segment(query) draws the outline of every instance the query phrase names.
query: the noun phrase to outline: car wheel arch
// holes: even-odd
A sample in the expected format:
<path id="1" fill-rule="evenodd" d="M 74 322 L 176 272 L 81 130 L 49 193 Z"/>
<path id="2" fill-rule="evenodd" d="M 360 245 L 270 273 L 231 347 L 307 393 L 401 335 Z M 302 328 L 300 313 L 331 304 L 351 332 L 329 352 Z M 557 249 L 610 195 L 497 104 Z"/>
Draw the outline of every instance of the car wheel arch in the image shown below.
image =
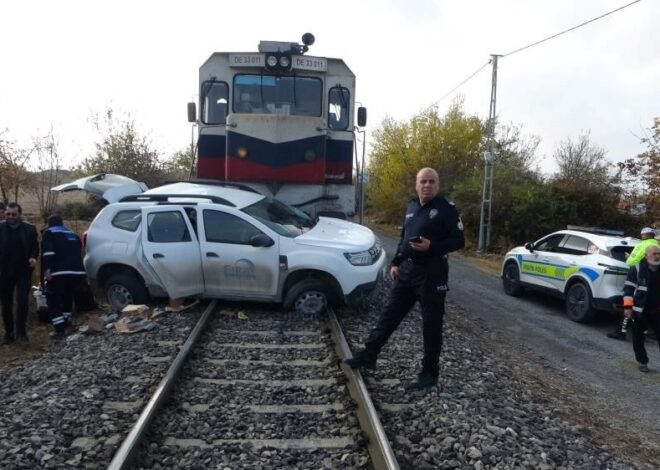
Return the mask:
<path id="1" fill-rule="evenodd" d="M 328 290 L 331 303 L 335 303 L 343 297 L 341 286 L 337 279 L 331 274 L 324 271 L 305 269 L 290 272 L 283 285 L 281 299 L 286 302 L 287 295 L 294 286 L 306 280 L 317 280 L 325 284 Z"/>
<path id="2" fill-rule="evenodd" d="M 143 278 L 136 269 L 128 265 L 123 264 L 119 263 L 111 263 L 103 266 L 98 270 L 97 277 L 97 282 L 99 286 L 104 286 L 106 283 L 112 276 L 120 274 L 126 274 L 131 275 L 135 277 L 144 283 L 144 279 Z"/>

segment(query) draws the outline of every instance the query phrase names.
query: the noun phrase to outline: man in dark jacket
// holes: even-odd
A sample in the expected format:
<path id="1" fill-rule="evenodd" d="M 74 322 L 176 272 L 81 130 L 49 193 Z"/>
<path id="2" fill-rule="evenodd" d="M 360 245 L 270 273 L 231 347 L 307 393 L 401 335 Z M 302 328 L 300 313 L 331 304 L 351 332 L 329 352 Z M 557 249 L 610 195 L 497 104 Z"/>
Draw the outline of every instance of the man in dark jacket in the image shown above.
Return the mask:
<path id="1" fill-rule="evenodd" d="M 420 389 L 437 385 L 439 373 L 439 359 L 442 343 L 442 333 L 448 277 L 448 253 L 460 249 L 464 246 L 463 226 L 454 204 L 439 195 L 439 175 L 433 168 L 424 168 L 418 172 L 416 179 L 416 189 L 418 196 L 408 203 L 400 240 L 390 268 L 390 274 L 394 282 L 389 301 L 365 344 L 365 349 L 345 361 L 352 368 L 375 368 L 377 356 L 391 335 L 419 299 L 422 311 L 424 352 L 421 371 L 417 381 L 408 388 Z"/>
<path id="2" fill-rule="evenodd" d="M 648 328 L 653 328 L 660 347 L 660 247 L 652 245 L 646 248 L 646 257 L 638 265 L 631 268 L 624 286 L 624 316 L 632 319 L 632 329 L 633 347 L 636 359 L 639 364 L 639 370 L 643 372 L 649 372 L 648 364 L 649 360 L 644 344 L 645 338 L 645 333 Z"/>
<path id="3" fill-rule="evenodd" d="M 28 342 L 26 327 L 27 323 L 28 299 L 31 285 L 32 271 L 36 263 L 39 249 L 37 232 L 34 226 L 22 220 L 22 209 L 18 203 L 13 202 L 7 205 L 5 212 L 6 221 L 0 223 L 0 295 L 5 331 L 5 343 L 11 343 L 16 339 L 22 342 Z M 14 322 L 13 308 L 14 292 L 16 290 L 17 304 L 16 321 Z"/>
<path id="4" fill-rule="evenodd" d="M 64 226 L 62 218 L 58 215 L 53 215 L 48 218 L 48 227 L 42 234 L 42 267 L 44 278 L 47 283 L 47 301 L 49 308 L 51 322 L 55 331 L 55 339 L 64 339 L 66 327 L 72 314 L 74 292 L 86 274 L 81 256 L 82 244 L 77 234 Z"/>

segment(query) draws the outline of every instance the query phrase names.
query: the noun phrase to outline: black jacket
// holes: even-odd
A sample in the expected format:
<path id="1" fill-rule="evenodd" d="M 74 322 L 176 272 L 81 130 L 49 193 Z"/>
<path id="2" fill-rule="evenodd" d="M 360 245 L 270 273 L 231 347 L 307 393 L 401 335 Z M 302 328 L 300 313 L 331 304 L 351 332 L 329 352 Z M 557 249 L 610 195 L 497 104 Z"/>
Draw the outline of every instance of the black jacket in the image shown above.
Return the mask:
<path id="1" fill-rule="evenodd" d="M 445 259 L 447 253 L 463 248 L 465 243 L 462 223 L 458 212 L 453 203 L 449 202 L 445 197 L 438 195 L 426 204 L 422 206 L 417 198 L 411 199 L 407 205 L 405 219 L 396 253 L 392 262 L 392 266 L 398 266 L 406 259 L 410 259 L 417 264 L 425 265 L 435 261 Z M 430 240 L 430 249 L 425 252 L 414 251 L 410 246 L 409 239 L 417 236 L 421 236 Z"/>
<path id="2" fill-rule="evenodd" d="M 39 255 L 39 247 L 37 231 L 34 225 L 23 221 L 22 220 L 16 230 L 19 230 L 19 237 L 21 241 L 24 256 L 26 260 L 32 258 L 37 259 Z M 7 244 L 8 230 L 12 230 L 5 221 L 0 222 L 0 269 L 2 269 L 4 255 L 8 249 Z"/>
<path id="3" fill-rule="evenodd" d="M 653 273 L 650 270 L 647 262 L 644 258 L 639 264 L 630 268 L 624 287 L 624 300 L 633 299 L 633 318 L 638 317 L 642 317 L 648 308 L 653 306 L 648 305 L 647 300 L 649 296 L 648 289 L 651 280 L 651 276 L 656 275 L 660 275 L 660 271 Z"/>
<path id="4" fill-rule="evenodd" d="M 65 226 L 53 226 L 44 230 L 42 237 L 42 271 L 49 270 L 53 277 L 67 275 L 82 276 L 86 275 L 81 256 L 82 246 L 81 241 L 77 234 L 73 232 Z"/>

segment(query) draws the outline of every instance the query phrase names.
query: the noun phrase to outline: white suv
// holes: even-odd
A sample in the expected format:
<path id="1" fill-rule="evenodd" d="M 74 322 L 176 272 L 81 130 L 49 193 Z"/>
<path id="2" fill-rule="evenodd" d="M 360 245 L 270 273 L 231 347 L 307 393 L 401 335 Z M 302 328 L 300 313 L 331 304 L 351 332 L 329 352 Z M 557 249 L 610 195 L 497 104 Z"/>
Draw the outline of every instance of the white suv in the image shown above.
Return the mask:
<path id="1" fill-rule="evenodd" d="M 567 316 L 572 320 L 578 322 L 587 322 L 593 319 L 597 310 L 616 311 L 620 309 L 624 284 L 629 267 L 625 263 L 626 257 L 640 240 L 632 238 L 624 238 L 622 232 L 569 226 L 569 230 L 562 230 L 551 234 L 535 242 L 514 248 L 505 255 L 501 271 L 504 291 L 511 296 L 521 296 L 526 288 L 544 291 L 565 299 Z"/>
<path id="2" fill-rule="evenodd" d="M 97 175 L 52 188 L 61 191 L 84 189 L 110 202 L 91 223 L 86 238 L 85 268 L 92 284 L 104 288 L 109 302 L 115 309 L 130 303 L 144 303 L 150 296 L 177 298 L 196 297 L 283 302 L 285 309 L 312 314 L 320 313 L 330 304 L 356 300 L 373 290 L 382 274 L 387 258 L 379 240 L 370 229 L 348 221 L 321 217 L 315 221 L 299 210 L 237 184 L 186 182 L 175 183 L 144 191 L 144 185 L 118 175 Z"/>

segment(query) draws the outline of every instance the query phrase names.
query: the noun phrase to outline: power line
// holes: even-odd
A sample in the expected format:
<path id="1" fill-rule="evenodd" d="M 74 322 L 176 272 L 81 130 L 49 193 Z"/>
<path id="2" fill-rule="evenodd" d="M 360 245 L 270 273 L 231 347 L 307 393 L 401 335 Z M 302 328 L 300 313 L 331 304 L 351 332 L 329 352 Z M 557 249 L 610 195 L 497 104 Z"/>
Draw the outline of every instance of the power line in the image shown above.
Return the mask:
<path id="1" fill-rule="evenodd" d="M 429 107 L 432 107 L 438 104 L 471 79 L 492 62 L 490 60 L 484 64 L 453 88 L 445 94 L 439 99 L 432 103 Z"/>
<path id="2" fill-rule="evenodd" d="M 641 1 L 642 0 L 635 0 L 635 1 L 608 12 L 578 25 L 533 43 L 512 51 L 508 53 L 503 55 L 502 57 L 506 57 L 516 53 L 532 47 L 569 32 L 596 21 L 614 13 L 624 9 L 628 7 Z"/>

